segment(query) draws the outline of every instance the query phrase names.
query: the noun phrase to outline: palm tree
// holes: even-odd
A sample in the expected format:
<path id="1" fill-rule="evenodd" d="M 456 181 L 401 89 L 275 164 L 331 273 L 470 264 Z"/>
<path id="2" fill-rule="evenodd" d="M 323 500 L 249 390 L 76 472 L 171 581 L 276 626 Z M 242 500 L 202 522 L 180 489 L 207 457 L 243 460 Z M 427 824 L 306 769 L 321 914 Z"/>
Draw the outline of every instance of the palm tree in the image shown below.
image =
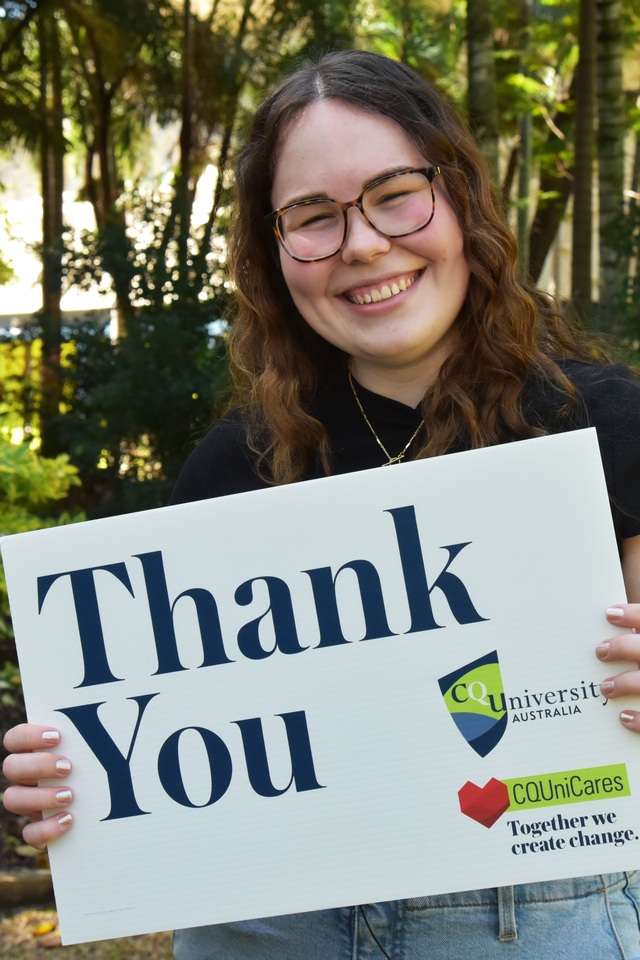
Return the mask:
<path id="1" fill-rule="evenodd" d="M 468 0 L 467 7 L 468 106 L 469 123 L 489 165 L 493 181 L 497 189 L 499 182 L 498 153 L 498 120 L 493 35 L 489 0 Z"/>
<path id="2" fill-rule="evenodd" d="M 42 451 L 45 456 L 60 453 L 54 434 L 53 424 L 58 415 L 61 395 L 60 374 L 63 225 L 63 164 L 64 154 L 61 51 L 57 14 L 46 4 L 38 12 L 37 27 L 39 54 L 40 96 L 40 165 L 43 215 L 42 224 L 42 283 L 43 303 L 42 310 L 41 417 Z"/>
<path id="3" fill-rule="evenodd" d="M 623 58 L 622 28 L 623 16 L 621 0 L 597 0 L 598 24 L 597 48 L 598 128 L 599 194 L 600 318 L 609 328 L 615 330 L 621 312 L 614 309 L 625 283 L 628 266 L 626 259 L 617 253 L 615 243 L 615 229 L 624 214 L 624 159 L 625 109 L 622 62 Z"/>
<path id="4" fill-rule="evenodd" d="M 572 300 L 577 312 L 585 322 L 591 322 L 592 285 L 592 190 L 596 61 L 596 0 L 580 0 L 579 25 L 579 60 L 577 69 L 575 145 L 574 193 L 572 260 Z"/>

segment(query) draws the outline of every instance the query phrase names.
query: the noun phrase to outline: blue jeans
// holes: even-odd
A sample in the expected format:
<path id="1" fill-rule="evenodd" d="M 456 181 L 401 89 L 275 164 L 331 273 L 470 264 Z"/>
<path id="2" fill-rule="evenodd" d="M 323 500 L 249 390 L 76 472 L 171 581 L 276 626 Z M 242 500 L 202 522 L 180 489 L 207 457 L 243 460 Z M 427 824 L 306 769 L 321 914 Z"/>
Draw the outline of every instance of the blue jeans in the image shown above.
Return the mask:
<path id="1" fill-rule="evenodd" d="M 384 956 L 365 922 L 365 916 L 376 938 L 392 960 L 573 960 L 640 960 L 640 873 L 614 874 L 474 891 L 365 905 L 363 914 L 356 906 L 175 931 L 174 952 L 176 960 L 383 960 Z"/>

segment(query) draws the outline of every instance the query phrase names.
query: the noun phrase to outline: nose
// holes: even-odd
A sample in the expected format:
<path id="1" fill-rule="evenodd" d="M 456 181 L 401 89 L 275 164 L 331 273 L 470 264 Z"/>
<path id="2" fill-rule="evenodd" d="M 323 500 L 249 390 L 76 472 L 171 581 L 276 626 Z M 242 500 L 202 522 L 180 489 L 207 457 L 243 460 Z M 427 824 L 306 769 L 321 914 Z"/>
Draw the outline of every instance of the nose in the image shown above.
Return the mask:
<path id="1" fill-rule="evenodd" d="M 370 262 L 379 256 L 389 251 L 391 244 L 390 240 L 373 228 L 361 212 L 355 206 L 347 210 L 347 232 L 341 254 L 343 261 L 348 264 L 355 262 Z"/>

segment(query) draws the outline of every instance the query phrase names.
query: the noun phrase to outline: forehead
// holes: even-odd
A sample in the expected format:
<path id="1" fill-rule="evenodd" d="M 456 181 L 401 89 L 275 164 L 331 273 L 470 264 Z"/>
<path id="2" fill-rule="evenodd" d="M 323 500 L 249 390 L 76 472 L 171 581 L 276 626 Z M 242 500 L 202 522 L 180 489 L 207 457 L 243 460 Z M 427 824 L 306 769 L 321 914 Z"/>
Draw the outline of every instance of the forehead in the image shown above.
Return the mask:
<path id="1" fill-rule="evenodd" d="M 291 121 L 282 134 L 278 148 L 272 191 L 273 208 L 282 206 L 299 196 L 314 193 L 325 193 L 335 199 L 348 201 L 359 193 L 364 183 L 388 169 L 401 166 L 423 166 L 426 159 L 397 123 L 379 114 L 371 113 L 337 100 L 321 100 L 313 103 Z"/>

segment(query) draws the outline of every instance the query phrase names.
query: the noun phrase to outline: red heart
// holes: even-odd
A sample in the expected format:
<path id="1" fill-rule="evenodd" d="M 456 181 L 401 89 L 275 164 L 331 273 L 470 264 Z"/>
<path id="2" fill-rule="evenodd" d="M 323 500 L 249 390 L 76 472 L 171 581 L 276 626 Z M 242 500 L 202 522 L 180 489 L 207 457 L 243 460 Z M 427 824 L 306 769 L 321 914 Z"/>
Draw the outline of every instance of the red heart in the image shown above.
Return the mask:
<path id="1" fill-rule="evenodd" d="M 489 829 L 509 807 L 510 803 L 508 788 L 503 782 L 495 778 L 491 778 L 482 788 L 468 780 L 458 792 L 460 808 L 462 813 L 485 826 Z"/>

